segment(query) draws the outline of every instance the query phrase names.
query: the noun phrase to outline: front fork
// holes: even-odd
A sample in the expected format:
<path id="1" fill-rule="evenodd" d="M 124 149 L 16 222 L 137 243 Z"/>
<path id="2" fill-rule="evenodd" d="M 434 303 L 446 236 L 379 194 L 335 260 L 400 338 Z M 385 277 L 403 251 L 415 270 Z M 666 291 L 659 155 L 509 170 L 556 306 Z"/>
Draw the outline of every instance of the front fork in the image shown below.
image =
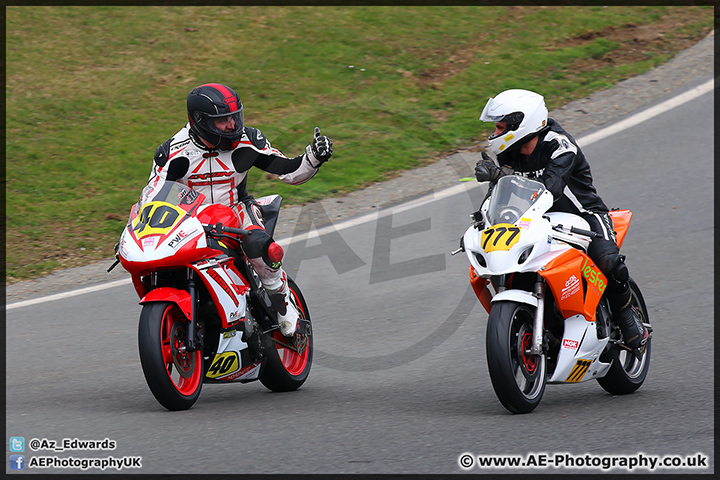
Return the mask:
<path id="1" fill-rule="evenodd" d="M 537 308 L 535 314 L 533 326 L 533 341 L 530 352 L 533 355 L 542 355 L 543 336 L 543 327 L 544 321 L 543 317 L 544 313 L 544 301 L 546 285 L 543 278 L 538 275 L 538 280 L 535 284 L 533 294 L 537 299 Z"/>
<path id="2" fill-rule="evenodd" d="M 533 339 L 529 354 L 534 355 L 541 355 L 543 351 L 544 329 L 544 303 L 546 287 L 546 283 L 542 276 L 537 275 L 537 280 L 534 286 L 533 295 L 537 300 L 537 307 L 534 318 L 532 335 Z M 498 294 L 506 289 L 506 275 L 499 275 L 496 287 L 495 287 Z"/>
<path id="3" fill-rule="evenodd" d="M 189 268 L 187 277 L 186 286 L 191 302 L 191 320 L 188 325 L 187 342 L 187 349 L 189 352 L 193 352 L 197 349 L 202 348 L 202 337 L 200 333 L 200 329 L 198 324 L 197 305 L 197 290 L 195 280 L 195 271 Z"/>

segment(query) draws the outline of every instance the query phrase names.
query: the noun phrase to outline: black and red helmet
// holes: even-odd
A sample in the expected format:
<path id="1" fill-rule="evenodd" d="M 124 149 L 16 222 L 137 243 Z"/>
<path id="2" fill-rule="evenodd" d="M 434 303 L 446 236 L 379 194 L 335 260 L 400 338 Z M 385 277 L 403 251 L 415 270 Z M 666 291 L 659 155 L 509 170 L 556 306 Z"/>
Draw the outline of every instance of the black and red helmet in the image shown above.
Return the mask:
<path id="1" fill-rule="evenodd" d="M 190 91 L 187 98 L 188 117 L 191 130 L 198 136 L 216 148 L 223 150 L 230 150 L 236 147 L 244 132 L 244 119 L 243 106 L 236 92 L 225 85 L 214 83 L 200 85 Z M 231 132 L 218 129 L 215 124 L 215 118 L 232 117 L 235 126 Z"/>

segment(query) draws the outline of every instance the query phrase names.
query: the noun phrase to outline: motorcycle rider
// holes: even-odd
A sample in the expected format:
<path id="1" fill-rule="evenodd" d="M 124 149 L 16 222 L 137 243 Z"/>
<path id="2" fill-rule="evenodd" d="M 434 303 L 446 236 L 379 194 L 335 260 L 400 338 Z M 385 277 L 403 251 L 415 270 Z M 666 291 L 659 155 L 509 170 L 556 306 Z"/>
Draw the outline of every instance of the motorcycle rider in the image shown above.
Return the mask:
<path id="1" fill-rule="evenodd" d="M 491 181 L 491 187 L 500 177 L 510 174 L 518 174 L 541 181 L 554 197 L 554 203 L 549 211 L 561 211 L 579 215 L 589 223 L 592 231 L 602 235 L 593 239 L 588 249 L 588 254 L 597 266 L 610 281 L 606 290 L 615 321 L 621 328 L 625 344 L 632 349 L 638 349 L 647 341 L 648 333 L 638 315 L 631 306 L 631 294 L 628 269 L 616 243 L 614 228 L 606 206 L 594 187 L 589 165 L 582 151 L 573 138 L 553 119 L 549 118 L 543 96 L 531 91 L 520 89 L 510 89 L 490 98 L 479 117 L 482 122 L 495 122 L 495 131 L 488 139 L 490 147 L 497 159 L 498 165 L 483 151 L 483 158 L 475 166 L 476 179 L 480 182 Z"/>
<path id="2" fill-rule="evenodd" d="M 313 139 L 302 154 L 289 159 L 273 146 L 259 130 L 245 125 L 243 106 L 235 90 L 221 84 L 209 83 L 193 88 L 187 96 L 188 123 L 174 135 L 157 148 L 148 182 L 141 195 L 141 202 L 156 193 L 167 180 L 183 183 L 205 195 L 207 203 L 220 203 L 231 207 L 239 217 L 241 228 L 253 232 L 243 239 L 243 248 L 278 312 L 280 331 L 285 336 L 293 336 L 299 316 L 289 297 L 287 277 L 282 267 L 283 250 L 265 230 L 263 216 L 258 204 L 246 188 L 248 170 L 253 166 L 273 174 L 286 183 L 296 185 L 306 182 L 316 174 L 322 164 L 331 158 L 333 151 L 331 138 L 320 134 L 319 128 L 315 127 Z"/>

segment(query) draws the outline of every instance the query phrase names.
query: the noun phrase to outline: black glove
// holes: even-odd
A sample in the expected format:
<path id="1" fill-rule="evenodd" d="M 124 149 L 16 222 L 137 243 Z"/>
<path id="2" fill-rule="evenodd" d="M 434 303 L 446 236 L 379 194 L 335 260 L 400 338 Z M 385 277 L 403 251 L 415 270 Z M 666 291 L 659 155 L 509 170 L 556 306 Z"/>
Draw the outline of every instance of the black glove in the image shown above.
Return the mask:
<path id="1" fill-rule="evenodd" d="M 482 159 L 476 164 L 475 175 L 478 182 L 484 182 L 489 181 L 494 184 L 500 177 L 514 173 L 513 169 L 505 166 L 501 167 L 496 164 L 485 152 L 482 152 Z"/>
<path id="2" fill-rule="evenodd" d="M 332 140 L 328 137 L 320 134 L 320 131 L 319 127 L 315 127 L 314 132 L 314 138 L 311 144 L 311 150 L 313 155 L 321 164 L 329 160 L 333 152 L 332 144 L 333 145 Z"/>

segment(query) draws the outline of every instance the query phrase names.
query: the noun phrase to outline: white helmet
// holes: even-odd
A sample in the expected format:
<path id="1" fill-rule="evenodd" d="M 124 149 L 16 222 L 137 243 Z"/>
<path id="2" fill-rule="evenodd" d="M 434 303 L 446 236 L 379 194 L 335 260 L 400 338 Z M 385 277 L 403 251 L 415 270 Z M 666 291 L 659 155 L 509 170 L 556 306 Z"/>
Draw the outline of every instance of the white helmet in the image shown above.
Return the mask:
<path id="1" fill-rule="evenodd" d="M 496 155 L 506 151 L 514 144 L 521 145 L 545 128 L 548 120 L 548 111 L 543 96 L 531 91 L 520 89 L 511 89 L 502 92 L 496 96 L 489 99 L 479 119 L 486 122 L 496 122 L 505 121 L 507 125 L 504 131 L 496 135 L 491 135 L 488 139 L 492 152 Z"/>

